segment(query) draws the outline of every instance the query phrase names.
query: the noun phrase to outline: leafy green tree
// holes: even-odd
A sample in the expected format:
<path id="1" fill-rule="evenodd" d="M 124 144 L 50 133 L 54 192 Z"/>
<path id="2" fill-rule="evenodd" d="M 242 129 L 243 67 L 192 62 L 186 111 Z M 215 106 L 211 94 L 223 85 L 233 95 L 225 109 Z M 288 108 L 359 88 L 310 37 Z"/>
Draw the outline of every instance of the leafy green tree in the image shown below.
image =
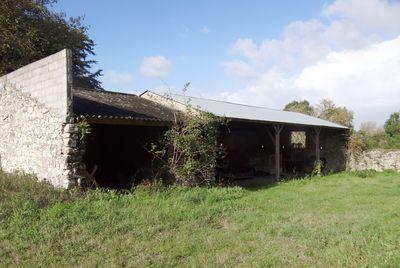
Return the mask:
<path id="1" fill-rule="evenodd" d="M 82 87 L 101 88 L 101 84 L 98 79 L 101 74 L 101 70 L 92 72 L 91 68 L 97 62 L 87 58 L 94 55 L 94 41 L 90 39 L 87 33 L 87 27 L 82 24 L 82 17 L 72 18 L 67 16 L 63 13 L 53 12 L 49 8 L 59 0 L 0 0 L 0 75 L 4 75 L 32 62 L 53 54 L 65 48 L 71 49 L 73 56 L 73 64 L 74 84 Z"/>
<path id="2" fill-rule="evenodd" d="M 385 133 L 391 137 L 400 136 L 400 112 L 396 112 L 392 114 L 391 114 L 389 118 L 385 123 L 384 127 Z"/>
<path id="3" fill-rule="evenodd" d="M 297 112 L 309 115 L 314 115 L 314 109 L 307 100 L 302 100 L 304 101 L 293 101 L 287 104 L 284 108 L 285 111 L 288 111 Z"/>
<path id="4" fill-rule="evenodd" d="M 352 128 L 353 126 L 353 112 L 349 110 L 345 107 L 337 107 L 333 102 L 333 101 L 327 99 L 323 99 L 318 105 L 316 109 L 316 113 L 317 117 L 333 122 L 338 123 L 338 124 Z"/>

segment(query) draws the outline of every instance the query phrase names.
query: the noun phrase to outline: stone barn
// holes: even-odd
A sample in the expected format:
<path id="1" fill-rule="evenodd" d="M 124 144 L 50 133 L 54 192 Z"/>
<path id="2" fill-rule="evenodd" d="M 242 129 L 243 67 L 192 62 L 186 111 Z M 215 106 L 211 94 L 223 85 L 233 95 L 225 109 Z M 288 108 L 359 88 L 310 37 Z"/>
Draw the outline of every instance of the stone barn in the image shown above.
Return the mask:
<path id="1" fill-rule="evenodd" d="M 151 165 L 151 158 L 144 146 L 157 139 L 170 123 L 174 115 L 172 110 L 157 103 L 129 94 L 78 88 L 73 87 L 71 64 L 71 54 L 68 49 L 55 54 L 26 66 L 0 78 L 0 169 L 6 172 L 20 172 L 33 174 L 42 180 L 47 180 L 56 186 L 65 188 L 78 184 L 81 176 L 94 175 L 99 186 L 110 187 L 122 187 L 140 171 Z M 78 123 L 84 119 L 90 125 L 91 133 L 87 138 L 86 144 L 80 143 Z"/>
<path id="2" fill-rule="evenodd" d="M 203 110 L 229 119 L 228 129 L 224 129 L 221 142 L 227 150 L 227 157 L 220 165 L 217 175 L 236 180 L 257 178 L 289 176 L 311 172 L 315 161 L 322 160 L 327 171 L 339 171 L 345 168 L 345 148 L 348 132 L 347 128 L 330 122 L 302 114 L 244 105 L 172 94 L 167 96 L 148 91 L 139 96 L 121 93 L 79 88 L 74 87 L 71 66 L 71 53 L 68 49 L 60 52 L 21 68 L 0 78 L 0 169 L 6 172 L 20 172 L 34 174 L 41 180 L 47 180 L 56 186 L 65 188 L 79 184 L 82 177 L 95 177 L 98 186 L 117 188 L 128 186 L 148 169 L 152 168 L 152 157 L 146 149 L 148 144 L 154 141 L 169 128 L 177 113 L 193 109 Z M 86 138 L 84 143 L 80 138 L 82 130 L 79 123 L 83 121 L 89 124 L 91 132 Z"/>

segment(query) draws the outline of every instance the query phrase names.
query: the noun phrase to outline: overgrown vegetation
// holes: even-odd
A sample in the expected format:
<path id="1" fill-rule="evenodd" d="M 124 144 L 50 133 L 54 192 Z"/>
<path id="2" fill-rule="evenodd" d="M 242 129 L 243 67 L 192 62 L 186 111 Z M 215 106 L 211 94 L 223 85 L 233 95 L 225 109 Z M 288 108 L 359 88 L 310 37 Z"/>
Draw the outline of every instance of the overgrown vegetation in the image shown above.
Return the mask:
<path id="1" fill-rule="evenodd" d="M 55 189 L 45 183 L 35 183 L 31 177 L 0 175 L 0 266 L 44 267 L 51 266 L 127 266 L 131 267 L 156 266 L 195 266 L 212 267 L 219 266 L 328 267 L 396 267 L 400 261 L 400 173 L 389 172 L 364 174 L 352 173 L 342 173 L 318 178 L 289 181 L 249 190 L 233 187 L 139 187 L 133 192 L 120 194 L 110 191 L 90 190 L 85 193 L 71 193 Z"/>
<path id="2" fill-rule="evenodd" d="M 191 185 L 210 184 L 214 182 L 215 178 L 215 169 L 217 164 L 224 154 L 224 148 L 218 142 L 221 129 L 226 124 L 226 120 L 209 113 L 199 111 L 193 109 L 181 114 L 177 116 L 175 121 L 171 128 L 165 133 L 157 144 L 152 144 L 151 151 L 155 157 L 162 161 L 162 164 L 172 176 L 173 182 L 182 185 Z"/>
<path id="3" fill-rule="evenodd" d="M 368 122 L 368 124 L 363 124 L 359 132 L 354 132 L 352 136 L 350 141 L 352 140 L 357 141 L 360 150 L 383 149 L 400 149 L 400 113 L 394 112 L 385 123 L 383 129 L 376 128 L 376 124 L 371 124 L 374 122 Z"/>
<path id="4" fill-rule="evenodd" d="M 169 182 L 181 185 L 209 185 L 215 182 L 215 173 L 218 163 L 220 163 L 224 156 L 225 150 L 219 142 L 221 132 L 227 125 L 227 121 L 225 118 L 216 116 L 211 113 L 205 112 L 198 109 L 190 104 L 190 99 L 187 99 L 185 104 L 188 108 L 183 112 L 177 112 L 174 117 L 175 118 L 170 129 L 165 132 L 157 143 L 152 143 L 149 150 L 153 155 L 163 170 L 166 170 Z M 183 88 L 183 94 L 185 95 L 191 83 L 186 83 Z M 170 97 L 171 107 L 175 106 L 173 101 Z"/>

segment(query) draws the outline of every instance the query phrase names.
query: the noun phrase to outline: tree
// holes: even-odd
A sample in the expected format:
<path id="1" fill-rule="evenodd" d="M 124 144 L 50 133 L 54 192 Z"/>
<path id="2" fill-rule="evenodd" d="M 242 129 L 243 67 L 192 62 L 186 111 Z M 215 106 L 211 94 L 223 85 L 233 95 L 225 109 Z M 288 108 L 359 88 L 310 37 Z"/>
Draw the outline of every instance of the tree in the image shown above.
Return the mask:
<path id="1" fill-rule="evenodd" d="M 352 128 L 353 126 L 353 112 L 349 110 L 345 107 L 337 107 L 333 102 L 333 101 L 327 99 L 323 99 L 318 105 L 316 109 L 316 113 L 317 117 L 346 126 Z"/>
<path id="2" fill-rule="evenodd" d="M 391 114 L 389 118 L 385 123 L 384 127 L 385 133 L 391 137 L 400 136 L 400 112 L 396 112 L 392 114 Z"/>
<path id="3" fill-rule="evenodd" d="M 0 75 L 4 75 L 32 62 L 53 54 L 65 48 L 71 49 L 73 56 L 73 64 L 74 84 L 82 87 L 101 88 L 101 84 L 98 78 L 101 74 L 101 70 L 91 71 L 92 66 L 97 62 L 87 58 L 94 55 L 94 41 L 90 39 L 87 33 L 88 28 L 82 24 L 82 17 L 72 18 L 67 18 L 64 13 L 58 13 L 48 9 L 59 0 L 0 0 L 0 57 L 1 61 L 0 68 Z"/>
<path id="4" fill-rule="evenodd" d="M 307 100 L 302 100 L 304 101 L 293 101 L 287 104 L 284 108 L 285 111 L 288 111 L 297 112 L 313 116 L 314 114 L 314 109 Z"/>
<path id="5" fill-rule="evenodd" d="M 382 128 L 380 127 L 378 127 L 377 123 L 373 121 L 369 121 L 361 123 L 360 127 L 360 131 L 370 135 L 380 133 L 378 132 L 382 132 Z"/>

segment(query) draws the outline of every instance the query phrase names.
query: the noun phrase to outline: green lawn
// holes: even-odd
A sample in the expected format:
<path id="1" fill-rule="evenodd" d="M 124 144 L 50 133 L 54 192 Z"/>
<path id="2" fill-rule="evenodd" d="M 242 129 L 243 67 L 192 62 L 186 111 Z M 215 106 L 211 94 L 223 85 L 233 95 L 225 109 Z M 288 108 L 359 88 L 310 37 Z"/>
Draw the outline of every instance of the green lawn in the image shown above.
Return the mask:
<path id="1" fill-rule="evenodd" d="M 400 173 L 387 172 L 364 178 L 348 173 L 344 173 L 317 178 L 291 181 L 252 190 L 244 190 L 240 188 L 196 188 L 192 189 L 177 187 L 162 190 L 142 188 L 128 194 L 118 194 L 110 192 L 93 191 L 83 194 L 57 191 L 45 184 L 34 183 L 31 179 L 0 174 L 0 266 L 39 266 L 177 266 L 284 266 L 357 266 L 400 266 Z"/>

